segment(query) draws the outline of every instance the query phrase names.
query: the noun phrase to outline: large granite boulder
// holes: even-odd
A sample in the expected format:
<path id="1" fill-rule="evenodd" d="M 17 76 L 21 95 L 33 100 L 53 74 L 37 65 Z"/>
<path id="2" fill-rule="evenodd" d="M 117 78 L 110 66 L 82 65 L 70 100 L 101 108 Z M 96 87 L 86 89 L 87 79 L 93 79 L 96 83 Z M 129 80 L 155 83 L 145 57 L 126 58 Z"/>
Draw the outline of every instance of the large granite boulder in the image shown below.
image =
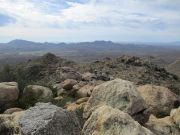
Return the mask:
<path id="1" fill-rule="evenodd" d="M 97 109 L 96 109 L 85 123 L 83 129 L 83 133 L 86 135 L 154 135 L 152 132 L 142 126 L 137 122 L 131 118 L 128 114 L 123 112 L 118 109 L 115 109 L 109 106 L 102 106 Z"/>
<path id="2" fill-rule="evenodd" d="M 13 105 L 16 100 L 18 99 L 19 93 L 18 84 L 15 82 L 3 82 L 1 83 L 0 84 L 0 112 L 4 111 L 4 110 L 14 106 L 15 105 Z"/>
<path id="3" fill-rule="evenodd" d="M 143 123 L 147 121 L 149 116 L 149 114 L 146 108 L 147 108 L 145 102 L 137 90 L 135 85 L 131 82 L 124 80 L 118 79 L 114 79 L 116 80 L 106 82 L 102 84 L 95 87 L 85 107 L 84 112 L 84 117 L 87 118 L 88 118 L 95 109 L 103 105 L 107 105 L 112 107 L 123 111 L 127 113 L 133 117 L 136 120 L 141 123 Z"/>
<path id="4" fill-rule="evenodd" d="M 180 108 L 176 109 L 173 109 L 170 114 L 170 116 L 167 116 L 163 118 L 156 118 L 155 116 L 151 115 L 149 120 L 145 125 L 145 126 L 157 135 L 180 135 Z"/>
<path id="5" fill-rule="evenodd" d="M 40 102 L 49 102 L 51 101 L 53 97 L 53 93 L 52 92 L 49 88 L 37 85 L 29 85 L 26 87 L 25 88 L 23 92 L 22 100 L 25 105 L 29 107 L 29 106 L 33 106 L 35 103 Z"/>
<path id="6" fill-rule="evenodd" d="M 149 106 L 150 110 L 151 113 L 157 117 L 162 117 L 166 116 L 170 114 L 171 109 L 176 108 L 180 105 L 180 97 L 177 95 L 173 93 L 167 88 L 162 86 L 148 85 L 144 85 L 137 88 L 140 93 L 140 94 L 143 98 L 148 106 Z"/>
<path id="7" fill-rule="evenodd" d="M 37 103 L 35 106 L 25 111 L 24 115 L 21 116 L 19 120 L 19 124 L 21 128 L 22 134 L 27 135 L 80 135 L 81 133 L 80 125 L 74 113 L 73 113 L 51 104 L 52 103 Z"/>

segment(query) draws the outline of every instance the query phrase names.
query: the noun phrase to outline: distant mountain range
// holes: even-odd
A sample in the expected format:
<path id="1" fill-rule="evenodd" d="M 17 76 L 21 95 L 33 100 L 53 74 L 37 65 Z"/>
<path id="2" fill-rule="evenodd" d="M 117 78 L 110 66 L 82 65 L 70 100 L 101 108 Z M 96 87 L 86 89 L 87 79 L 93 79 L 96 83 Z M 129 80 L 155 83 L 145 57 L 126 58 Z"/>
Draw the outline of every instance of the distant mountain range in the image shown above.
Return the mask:
<path id="1" fill-rule="evenodd" d="M 145 56 L 149 55 L 157 57 L 166 61 L 170 63 L 180 56 L 180 42 L 166 43 L 117 43 L 109 41 L 98 41 L 90 42 L 68 43 L 50 43 L 46 42 L 42 43 L 23 40 L 14 40 L 7 43 L 0 43 L 0 58 L 7 56 L 14 55 L 20 55 L 24 57 L 24 55 L 35 56 L 43 55 L 44 54 L 48 52 L 50 52 L 54 53 L 59 56 L 65 57 L 76 61 L 85 61 L 94 60 L 98 58 L 109 57 L 115 57 L 126 54 L 131 55 L 141 56 Z"/>

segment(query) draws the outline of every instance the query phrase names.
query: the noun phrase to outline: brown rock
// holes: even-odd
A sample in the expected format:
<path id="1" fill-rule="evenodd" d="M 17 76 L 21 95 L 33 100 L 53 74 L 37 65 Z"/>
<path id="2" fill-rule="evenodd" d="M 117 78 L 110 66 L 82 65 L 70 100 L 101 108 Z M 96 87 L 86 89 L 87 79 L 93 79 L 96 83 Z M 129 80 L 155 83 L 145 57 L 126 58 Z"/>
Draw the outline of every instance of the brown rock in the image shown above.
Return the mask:
<path id="1" fill-rule="evenodd" d="M 77 81 L 72 79 L 68 79 L 66 80 L 62 83 L 63 89 L 67 90 L 71 90 L 76 83 L 77 85 Z"/>
<path id="2" fill-rule="evenodd" d="M 148 122 L 144 125 L 154 133 L 157 135 L 179 135 L 180 133 L 180 127 L 178 127 L 178 126 L 172 118 L 172 116 L 168 116 L 164 118 L 156 118 L 155 116 L 151 115 Z M 180 115 L 180 113 L 177 114 Z"/>
<path id="3" fill-rule="evenodd" d="M 179 97 L 175 94 L 171 92 L 168 88 L 160 86 L 150 85 L 144 85 L 137 88 L 141 95 L 145 101 L 146 103 L 150 108 L 151 113 L 155 115 L 157 117 L 162 117 L 166 116 L 170 114 L 171 109 L 175 108 L 180 105 L 180 97 Z"/>
<path id="4" fill-rule="evenodd" d="M 82 98 L 86 97 L 90 97 L 91 94 L 94 88 L 94 86 L 90 85 L 86 85 L 84 86 L 76 92 L 77 97 Z"/>

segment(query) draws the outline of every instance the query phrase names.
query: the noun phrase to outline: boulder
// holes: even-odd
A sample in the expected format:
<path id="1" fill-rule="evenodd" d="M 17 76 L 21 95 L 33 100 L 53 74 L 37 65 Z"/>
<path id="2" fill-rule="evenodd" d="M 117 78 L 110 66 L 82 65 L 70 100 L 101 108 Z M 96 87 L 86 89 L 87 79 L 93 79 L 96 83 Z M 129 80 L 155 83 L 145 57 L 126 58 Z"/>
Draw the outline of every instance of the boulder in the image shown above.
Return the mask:
<path id="1" fill-rule="evenodd" d="M 180 125 L 180 118 L 179 120 L 180 114 L 180 108 L 176 110 L 173 110 L 173 112 L 171 112 L 171 115 L 163 118 L 156 118 L 155 116 L 151 115 L 148 122 L 144 125 L 149 129 L 154 133 L 157 135 L 179 135 L 180 133 L 180 128 L 179 123 Z"/>
<path id="2" fill-rule="evenodd" d="M 77 81 L 72 79 L 69 79 L 65 80 L 62 84 L 63 89 L 67 90 L 71 90 L 76 83 L 77 85 Z"/>
<path id="3" fill-rule="evenodd" d="M 19 124 L 21 128 L 22 134 L 29 135 L 31 134 L 36 135 L 80 135 L 81 133 L 80 125 L 74 113 L 73 113 L 51 104 L 52 103 L 37 103 L 35 106 L 25 111 L 24 115 L 21 116 L 19 120 Z"/>
<path id="4" fill-rule="evenodd" d="M 76 92 L 76 96 L 79 98 L 90 97 L 91 94 L 94 88 L 94 86 L 88 84 L 86 85 L 81 88 Z"/>
<path id="5" fill-rule="evenodd" d="M 86 135 L 154 135 L 151 131 L 147 129 L 142 126 L 137 122 L 131 118 L 128 114 L 123 112 L 118 109 L 113 108 L 109 106 L 102 106 L 96 109 L 85 123 L 83 129 L 83 133 Z"/>
<path id="6" fill-rule="evenodd" d="M 52 92 L 49 88 L 37 85 L 30 85 L 26 87 L 24 88 L 26 89 L 24 89 L 22 98 L 23 102 L 26 106 L 31 106 L 38 102 L 47 102 L 51 101 L 53 97 L 53 93 Z"/>
<path id="7" fill-rule="evenodd" d="M 148 110 L 146 109 L 147 107 L 144 100 L 143 99 L 140 95 L 136 88 L 136 86 L 131 82 L 124 80 L 118 79 L 114 79 L 116 80 L 109 81 L 95 87 L 85 107 L 84 112 L 84 117 L 87 118 L 89 117 L 92 112 L 93 111 L 100 106 L 105 105 L 111 106 L 112 107 L 123 111 L 127 113 L 133 117 L 136 120 L 141 123 L 143 123 L 147 121 L 149 116 Z"/>
<path id="8" fill-rule="evenodd" d="M 175 94 L 171 92 L 168 88 L 162 86 L 148 85 L 144 85 L 137 88 L 140 93 L 140 94 L 143 98 L 148 106 L 149 106 L 151 113 L 157 117 L 161 117 L 168 116 L 170 113 L 171 109 L 176 108 L 180 105 L 180 97 L 179 97 Z"/>
<path id="9" fill-rule="evenodd" d="M 15 82 L 4 82 L 0 83 L 0 112 L 1 112 L 7 109 L 8 108 L 14 107 L 14 102 L 18 99 L 19 93 L 18 84 Z"/>
<path id="10" fill-rule="evenodd" d="M 7 109 L 4 113 L 5 114 L 11 114 L 15 112 L 23 111 L 23 109 L 19 108 L 9 108 L 11 109 Z"/>
<path id="11" fill-rule="evenodd" d="M 21 129 L 20 129 L 18 121 L 20 116 L 22 116 L 24 112 L 22 111 L 18 112 L 16 112 L 12 114 L 1 114 L 0 117 L 0 135 L 21 135 Z"/>
<path id="12" fill-rule="evenodd" d="M 180 107 L 177 109 L 175 109 L 171 110 L 171 111 L 170 115 L 172 119 L 179 129 L 180 131 Z"/>

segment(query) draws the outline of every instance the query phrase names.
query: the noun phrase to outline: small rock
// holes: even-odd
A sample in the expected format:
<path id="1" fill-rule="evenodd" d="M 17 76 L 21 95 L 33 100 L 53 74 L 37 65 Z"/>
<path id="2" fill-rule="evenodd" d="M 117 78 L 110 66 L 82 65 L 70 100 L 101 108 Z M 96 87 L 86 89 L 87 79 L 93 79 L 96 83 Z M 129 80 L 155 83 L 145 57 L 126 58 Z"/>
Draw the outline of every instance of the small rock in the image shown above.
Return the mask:
<path id="1" fill-rule="evenodd" d="M 84 86 L 76 92 L 76 96 L 80 98 L 89 97 L 90 97 L 91 94 L 94 88 L 95 87 L 90 85 L 86 85 Z"/>
<path id="2" fill-rule="evenodd" d="M 72 79 L 69 79 L 65 80 L 62 84 L 63 89 L 67 90 L 71 90 L 76 83 L 77 85 L 77 81 Z"/>
<path id="3" fill-rule="evenodd" d="M 81 98 L 76 101 L 76 104 L 80 104 L 88 101 L 89 97 L 83 97 L 85 98 Z"/>
<path id="4" fill-rule="evenodd" d="M 11 114 L 15 112 L 23 111 L 23 109 L 19 108 L 9 108 L 11 109 L 7 109 L 4 113 L 5 114 Z"/>

